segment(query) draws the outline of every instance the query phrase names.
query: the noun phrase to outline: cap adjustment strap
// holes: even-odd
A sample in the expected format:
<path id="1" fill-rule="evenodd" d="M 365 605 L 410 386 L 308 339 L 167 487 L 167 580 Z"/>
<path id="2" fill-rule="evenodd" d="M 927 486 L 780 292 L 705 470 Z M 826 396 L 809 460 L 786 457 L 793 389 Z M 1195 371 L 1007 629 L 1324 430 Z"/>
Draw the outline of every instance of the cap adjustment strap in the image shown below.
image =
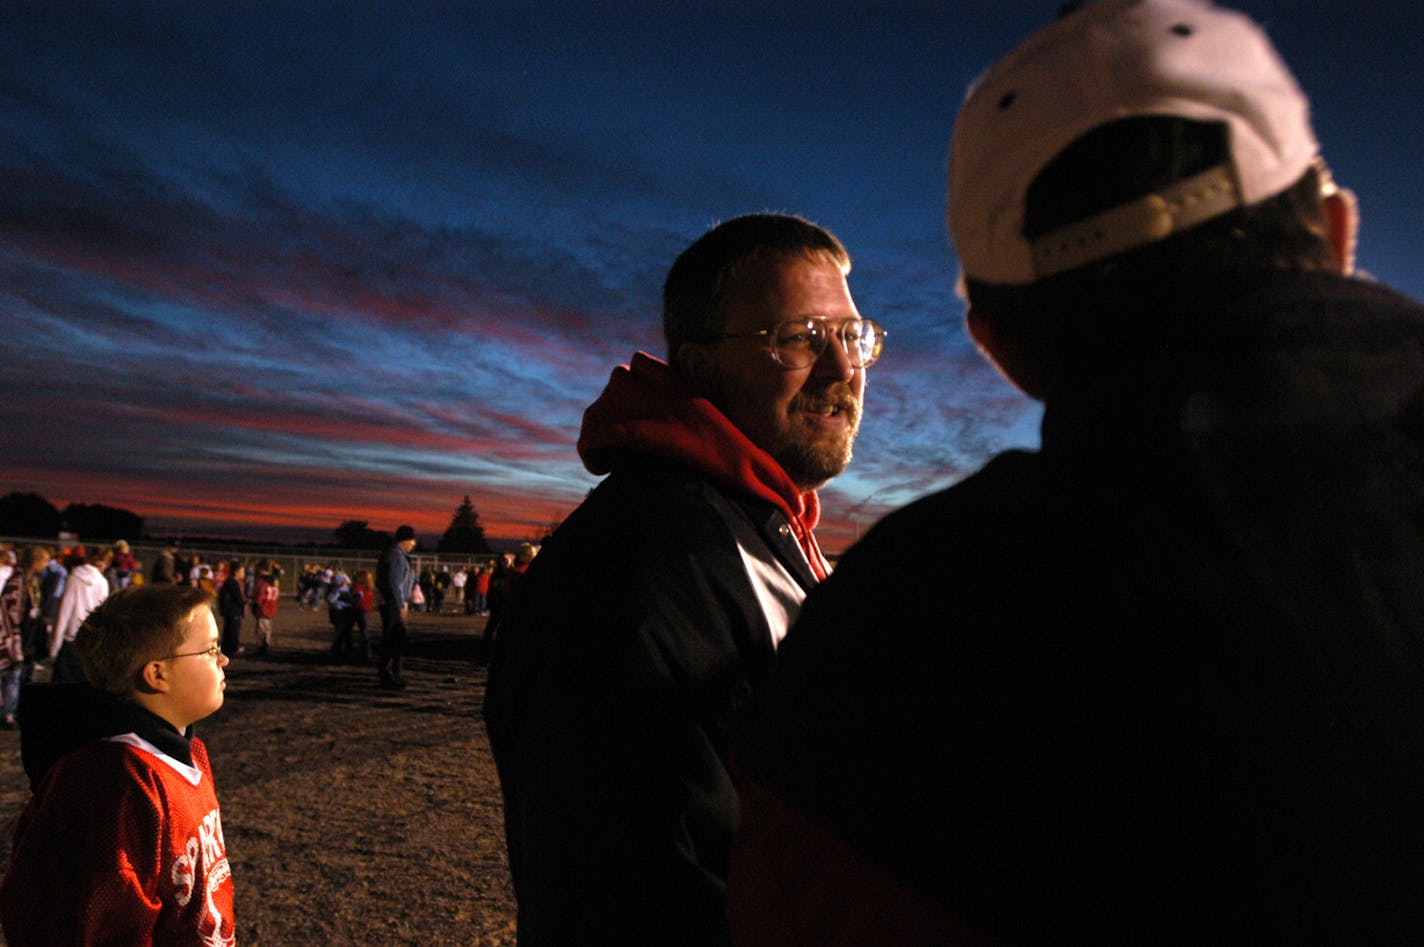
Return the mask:
<path id="1" fill-rule="evenodd" d="M 1241 205 L 1240 190 L 1231 165 L 1223 164 L 1130 202 L 1032 239 L 1030 245 L 1036 278 L 1041 278 L 1091 263 L 1187 229 Z"/>

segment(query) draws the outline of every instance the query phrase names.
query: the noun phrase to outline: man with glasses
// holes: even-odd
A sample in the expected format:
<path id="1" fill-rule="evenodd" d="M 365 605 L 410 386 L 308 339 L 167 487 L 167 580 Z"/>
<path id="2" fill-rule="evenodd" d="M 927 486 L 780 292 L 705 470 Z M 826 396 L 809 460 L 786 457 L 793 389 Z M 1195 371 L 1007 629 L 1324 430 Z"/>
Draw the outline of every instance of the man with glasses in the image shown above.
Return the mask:
<path id="1" fill-rule="evenodd" d="M 1062 13 L 976 81 L 959 113 L 950 150 L 948 222 L 966 283 L 968 331 L 1008 378 L 1045 404 L 1039 451 L 1006 451 L 965 481 L 890 515 L 842 558 L 835 575 L 810 595 L 739 735 L 738 768 L 744 819 L 727 897 L 738 944 L 1424 944 L 1424 307 L 1352 272 L 1356 208 L 1323 167 L 1302 91 L 1262 30 L 1243 15 L 1196 0 L 1106 0 Z"/>
<path id="2" fill-rule="evenodd" d="M 731 220 L 711 230 L 677 258 L 664 285 L 664 323 L 669 362 L 639 352 L 586 411 L 578 449 L 587 468 L 607 477 L 541 548 L 494 643 L 485 715 L 504 793 L 507 843 L 517 896 L 520 944 L 719 944 L 728 941 L 722 895 L 738 800 L 728 771 L 733 719 L 751 691 L 767 677 L 778 645 L 806 593 L 829 572 L 813 533 L 820 511 L 816 490 L 846 467 L 860 421 L 866 371 L 880 355 L 885 332 L 858 313 L 847 286 L 850 258 L 834 235 L 800 218 L 762 213 Z"/>

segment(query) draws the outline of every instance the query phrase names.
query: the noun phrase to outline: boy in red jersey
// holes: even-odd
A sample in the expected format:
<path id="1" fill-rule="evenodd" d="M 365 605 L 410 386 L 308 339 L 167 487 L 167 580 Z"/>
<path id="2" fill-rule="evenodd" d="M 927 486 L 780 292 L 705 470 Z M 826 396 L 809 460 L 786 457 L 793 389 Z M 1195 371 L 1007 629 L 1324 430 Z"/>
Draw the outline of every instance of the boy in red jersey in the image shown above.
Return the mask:
<path id="1" fill-rule="evenodd" d="M 22 756 L 34 793 L 15 827 L 11 865 L 0 885 L 0 922 L 9 945 L 123 943 L 232 945 L 235 941 L 233 888 L 207 750 L 191 727 L 223 704 L 225 658 L 211 608 L 212 593 L 193 586 L 151 585 L 121 589 L 90 614 L 73 642 L 89 683 L 29 687 L 21 716 Z"/>

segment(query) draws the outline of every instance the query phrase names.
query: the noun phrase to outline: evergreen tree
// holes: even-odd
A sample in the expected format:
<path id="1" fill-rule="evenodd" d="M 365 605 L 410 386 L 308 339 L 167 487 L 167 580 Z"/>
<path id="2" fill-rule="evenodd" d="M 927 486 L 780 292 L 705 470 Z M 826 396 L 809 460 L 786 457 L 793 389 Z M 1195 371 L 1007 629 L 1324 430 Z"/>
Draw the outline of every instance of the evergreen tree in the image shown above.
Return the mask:
<path id="1" fill-rule="evenodd" d="M 478 515 L 468 495 L 466 495 L 454 514 L 450 524 L 438 542 L 437 547 L 438 552 L 477 554 L 487 554 L 492 551 L 487 541 Z"/>

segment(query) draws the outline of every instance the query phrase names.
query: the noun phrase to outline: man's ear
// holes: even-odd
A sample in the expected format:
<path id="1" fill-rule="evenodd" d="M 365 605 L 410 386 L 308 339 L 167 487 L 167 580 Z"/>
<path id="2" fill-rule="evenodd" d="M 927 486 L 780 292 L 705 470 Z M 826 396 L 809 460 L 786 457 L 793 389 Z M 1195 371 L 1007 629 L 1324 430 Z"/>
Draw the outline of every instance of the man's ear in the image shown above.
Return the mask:
<path id="1" fill-rule="evenodd" d="M 1006 378 L 1025 394 L 1040 401 L 1044 400 L 1052 386 L 1057 374 L 1056 362 L 1049 353 L 1038 353 L 1016 344 L 1013 338 L 997 334 L 993 321 L 971 305 L 966 312 L 965 318 L 968 331 L 980 352 Z"/>
<path id="2" fill-rule="evenodd" d="M 679 346 L 674 359 L 674 366 L 691 384 L 698 393 L 705 395 L 713 391 L 716 370 L 715 361 L 708 346 L 697 342 L 683 342 Z"/>
<path id="3" fill-rule="evenodd" d="M 1348 275 L 1354 273 L 1359 221 L 1358 202 L 1354 193 L 1347 189 L 1338 189 L 1322 197 L 1327 226 L 1327 237 L 1331 245 L 1335 262 L 1341 273 Z"/>

